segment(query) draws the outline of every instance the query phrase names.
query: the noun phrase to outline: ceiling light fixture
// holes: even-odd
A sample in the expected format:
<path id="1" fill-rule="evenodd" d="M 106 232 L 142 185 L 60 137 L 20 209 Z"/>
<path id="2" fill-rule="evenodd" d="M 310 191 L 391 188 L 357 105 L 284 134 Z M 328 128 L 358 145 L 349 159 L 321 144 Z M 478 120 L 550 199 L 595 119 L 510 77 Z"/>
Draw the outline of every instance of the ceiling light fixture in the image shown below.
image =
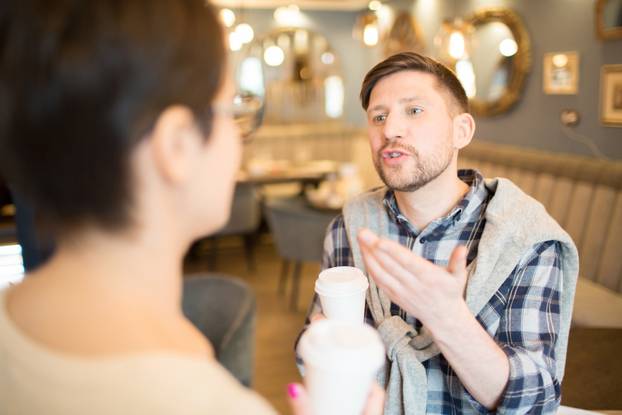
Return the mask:
<path id="1" fill-rule="evenodd" d="M 219 17 L 224 26 L 228 28 L 233 26 L 236 20 L 236 18 L 235 14 L 232 10 L 227 8 L 222 8 L 219 13 Z"/>

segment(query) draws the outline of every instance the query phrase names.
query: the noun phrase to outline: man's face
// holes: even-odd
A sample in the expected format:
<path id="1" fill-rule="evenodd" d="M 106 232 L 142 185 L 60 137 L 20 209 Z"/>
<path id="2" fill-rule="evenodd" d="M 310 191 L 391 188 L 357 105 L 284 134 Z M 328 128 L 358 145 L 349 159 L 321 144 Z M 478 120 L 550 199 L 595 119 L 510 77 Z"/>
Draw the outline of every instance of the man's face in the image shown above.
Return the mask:
<path id="1" fill-rule="evenodd" d="M 417 190 L 436 178 L 447 169 L 453 158 L 455 152 L 453 144 L 453 119 L 449 104 L 450 100 L 449 93 L 442 90 L 434 76 L 430 74 L 416 71 L 401 71 L 381 79 L 372 90 L 367 111 L 368 131 L 374 164 L 383 182 L 391 189 L 409 192 Z"/>

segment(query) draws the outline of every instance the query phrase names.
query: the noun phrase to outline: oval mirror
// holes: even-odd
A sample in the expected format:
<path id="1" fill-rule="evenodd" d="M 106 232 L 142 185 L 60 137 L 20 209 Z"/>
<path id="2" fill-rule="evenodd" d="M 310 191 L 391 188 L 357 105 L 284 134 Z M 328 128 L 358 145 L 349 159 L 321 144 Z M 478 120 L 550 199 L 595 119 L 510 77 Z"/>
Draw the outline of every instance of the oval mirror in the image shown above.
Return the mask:
<path id="1" fill-rule="evenodd" d="M 596 32 L 600 39 L 618 39 L 622 38 L 622 1 L 618 0 L 597 0 L 595 13 L 596 25 Z"/>
<path id="2" fill-rule="evenodd" d="M 344 90 L 342 78 L 340 74 L 338 58 L 324 36 L 302 28 L 284 28 L 275 30 L 259 38 L 247 46 L 242 52 L 238 62 L 239 76 L 242 80 L 253 80 L 253 74 L 261 70 L 265 81 L 265 104 L 264 123 L 269 124 L 284 124 L 319 122 L 341 118 L 343 112 Z"/>
<path id="3" fill-rule="evenodd" d="M 522 22 L 518 15 L 509 9 L 491 8 L 476 12 L 468 21 L 472 28 L 470 52 L 469 57 L 456 62 L 455 69 L 465 88 L 469 97 L 472 112 L 477 115 L 490 116 L 505 112 L 520 98 L 524 81 L 531 64 L 530 40 Z"/>

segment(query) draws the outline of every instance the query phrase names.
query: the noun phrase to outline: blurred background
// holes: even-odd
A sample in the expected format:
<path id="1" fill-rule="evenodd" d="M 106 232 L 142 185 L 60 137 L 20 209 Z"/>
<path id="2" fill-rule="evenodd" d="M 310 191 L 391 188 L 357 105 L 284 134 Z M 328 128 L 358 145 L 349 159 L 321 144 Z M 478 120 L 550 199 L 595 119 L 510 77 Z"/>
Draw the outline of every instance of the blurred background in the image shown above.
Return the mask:
<path id="1" fill-rule="evenodd" d="M 234 74 L 241 111 L 237 115 L 247 139 L 229 224 L 217 234 L 195 242 L 186 259 L 186 274 L 226 275 L 246 283 L 256 302 L 245 330 L 255 334 L 252 386 L 285 413 L 285 383 L 299 378 L 294 362 L 293 343 L 303 323 L 319 267 L 324 230 L 349 197 L 381 184 L 373 168 L 366 138 L 366 119 L 358 97 L 364 74 L 383 58 L 400 51 L 413 51 L 433 56 L 454 69 L 466 90 L 477 125 L 474 143 L 461 154 L 461 167 L 479 168 L 486 177 L 507 176 L 542 203 L 576 241 L 582 258 L 562 403 L 592 410 L 622 410 L 622 356 L 622 263 L 619 259 L 622 231 L 622 0 L 390 0 L 307 0 L 294 2 L 275 0 L 217 0 L 216 4 L 227 33 L 230 71 Z M 53 253 L 53 242 L 36 232 L 36 206 L 25 206 L 0 177 L 0 288 L 21 281 L 25 271 L 41 264 Z"/>

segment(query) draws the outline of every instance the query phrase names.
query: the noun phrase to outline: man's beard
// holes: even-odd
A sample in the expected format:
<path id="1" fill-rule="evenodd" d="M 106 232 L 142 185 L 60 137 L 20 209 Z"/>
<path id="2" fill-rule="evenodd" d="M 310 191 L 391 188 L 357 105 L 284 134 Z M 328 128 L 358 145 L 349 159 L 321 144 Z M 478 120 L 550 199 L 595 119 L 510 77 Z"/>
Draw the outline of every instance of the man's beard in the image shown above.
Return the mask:
<path id="1" fill-rule="evenodd" d="M 451 162 L 454 155 L 454 151 L 452 147 L 442 149 L 440 153 L 423 160 L 414 147 L 402 144 L 396 145 L 388 143 L 377 152 L 374 162 L 375 167 L 380 177 L 388 188 L 395 191 L 408 192 L 413 192 L 424 186 L 438 177 L 447 169 Z M 388 147 L 398 150 L 401 149 L 409 153 L 409 160 L 396 167 L 387 166 L 383 164 L 382 153 Z"/>

